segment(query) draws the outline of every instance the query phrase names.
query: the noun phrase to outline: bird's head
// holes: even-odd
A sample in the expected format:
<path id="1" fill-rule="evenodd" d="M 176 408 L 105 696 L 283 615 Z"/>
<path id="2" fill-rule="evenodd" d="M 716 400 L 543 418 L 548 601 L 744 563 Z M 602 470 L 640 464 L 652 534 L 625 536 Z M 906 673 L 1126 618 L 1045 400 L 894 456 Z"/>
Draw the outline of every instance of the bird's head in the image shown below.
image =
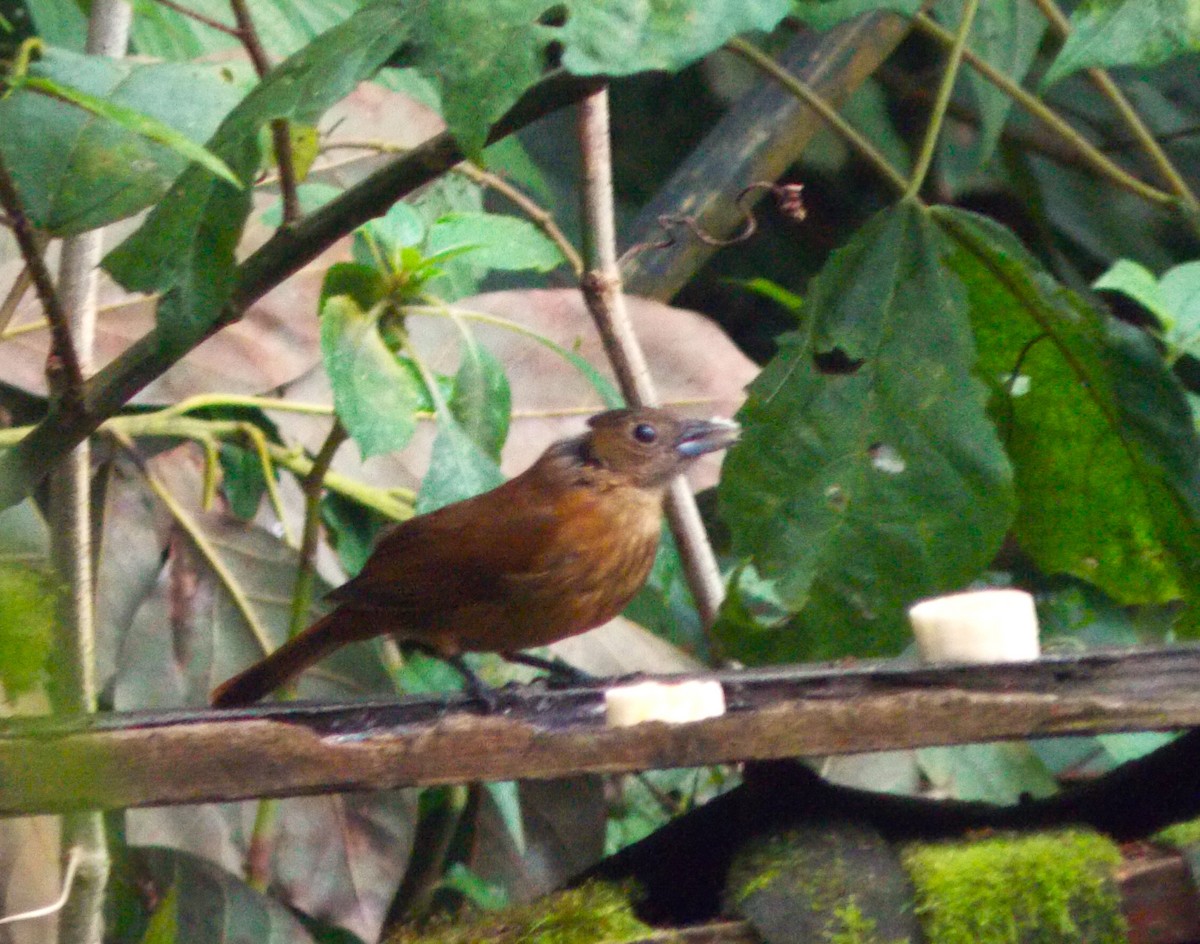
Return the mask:
<path id="1" fill-rule="evenodd" d="M 736 422 L 717 418 L 706 420 L 683 419 L 661 409 L 638 408 L 612 410 L 592 416 L 588 422 L 590 429 L 581 442 L 586 460 L 628 480 L 642 489 L 662 487 L 702 455 L 728 447 L 738 438 L 740 427 Z"/>

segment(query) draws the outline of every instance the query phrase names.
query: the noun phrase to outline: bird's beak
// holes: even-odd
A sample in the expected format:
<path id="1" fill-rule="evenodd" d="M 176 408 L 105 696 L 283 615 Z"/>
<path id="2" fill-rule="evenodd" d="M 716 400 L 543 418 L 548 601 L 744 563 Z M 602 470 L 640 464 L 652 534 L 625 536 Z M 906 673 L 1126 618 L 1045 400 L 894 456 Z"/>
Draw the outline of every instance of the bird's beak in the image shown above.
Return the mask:
<path id="1" fill-rule="evenodd" d="M 707 453 L 724 449 L 731 445 L 738 439 L 741 429 L 738 423 L 727 419 L 714 417 L 710 420 L 688 420 L 683 423 L 675 444 L 675 451 L 685 458 L 694 458 Z"/>

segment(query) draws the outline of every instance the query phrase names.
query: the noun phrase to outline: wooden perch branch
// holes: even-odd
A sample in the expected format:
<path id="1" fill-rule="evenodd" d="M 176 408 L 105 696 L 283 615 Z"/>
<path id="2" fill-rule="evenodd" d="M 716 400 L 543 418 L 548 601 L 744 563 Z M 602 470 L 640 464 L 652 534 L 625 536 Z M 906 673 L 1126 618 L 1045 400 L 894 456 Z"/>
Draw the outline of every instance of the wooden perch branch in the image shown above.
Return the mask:
<path id="1" fill-rule="evenodd" d="M 477 715 L 465 696 L 426 697 L 353 705 L 278 704 L 240 710 L 116 714 L 83 720 L 23 719 L 0 725 L 0 815 L 185 803 L 487 780 L 557 777 L 584 772 L 613 772 L 1039 736 L 1200 726 L 1200 647 L 1154 650 L 1117 650 L 1057 656 L 1026 664 L 905 668 L 869 663 L 851 668 L 791 667 L 720 673 L 730 711 L 725 716 L 687 725 L 649 724 L 626 729 L 604 726 L 601 687 L 548 691 L 532 687 L 501 692 L 502 710 L 493 715 Z"/>

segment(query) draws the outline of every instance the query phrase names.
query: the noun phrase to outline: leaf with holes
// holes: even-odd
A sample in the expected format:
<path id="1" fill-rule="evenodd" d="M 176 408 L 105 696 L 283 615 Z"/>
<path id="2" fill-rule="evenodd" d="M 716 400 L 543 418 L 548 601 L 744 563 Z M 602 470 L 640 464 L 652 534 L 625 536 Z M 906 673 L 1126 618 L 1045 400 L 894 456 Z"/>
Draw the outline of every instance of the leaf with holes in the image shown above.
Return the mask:
<path id="1" fill-rule="evenodd" d="M 651 0 L 445 0 L 435 3 L 411 5 L 412 43 L 406 48 L 404 64 L 415 66 L 441 86 L 444 118 L 468 154 L 478 154 L 490 128 L 560 58 L 565 69 L 580 75 L 606 74 L 620 75 L 643 71 L 681 69 L 717 49 L 732 36 L 748 30 L 770 30 L 790 11 L 788 0 L 684 0 L 664 5 Z"/>
<path id="2" fill-rule="evenodd" d="M 969 305 L 980 354 L 980 372 L 994 390 L 992 409 L 1014 465 L 1019 502 L 1015 537 L 1045 572 L 1066 572 L 1089 581 L 1124 603 L 1162 602 L 1178 598 L 1200 584 L 1200 448 L 1182 392 L 1148 336 L 1097 311 L 1052 279 L 1007 230 L 990 221 L 961 211 L 939 208 L 932 215 L 955 247 L 949 259 L 969 293 Z"/>
<path id="3" fill-rule="evenodd" d="M 751 662 L 898 652 L 908 637 L 904 609 L 920 597 L 956 589 L 978 574 L 996 552 L 1012 514 L 1011 471 L 985 410 L 986 388 L 973 376 L 974 350 L 963 290 L 941 261 L 948 246 L 922 209 L 906 202 L 876 217 L 826 263 L 805 302 L 806 329 L 782 337 L 779 352 L 753 383 L 740 417 L 745 432 L 726 460 L 719 494 L 724 518 L 730 525 L 735 555 L 752 559 L 761 575 L 773 581 L 782 604 L 797 614 L 784 629 L 753 635 L 730 631 L 722 637 L 730 655 Z"/>

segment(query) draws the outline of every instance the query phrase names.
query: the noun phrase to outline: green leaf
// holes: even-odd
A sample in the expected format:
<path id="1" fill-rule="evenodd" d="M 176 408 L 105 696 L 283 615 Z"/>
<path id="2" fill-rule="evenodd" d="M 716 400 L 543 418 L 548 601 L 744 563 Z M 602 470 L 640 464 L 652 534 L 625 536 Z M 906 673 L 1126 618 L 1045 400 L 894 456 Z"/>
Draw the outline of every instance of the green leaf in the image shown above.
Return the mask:
<path id="1" fill-rule="evenodd" d="M 1169 359 L 1173 360 L 1182 354 L 1200 358 L 1200 260 L 1173 267 L 1162 276 L 1159 285 L 1163 304 L 1171 315 L 1164 338 L 1170 350 Z"/>
<path id="2" fill-rule="evenodd" d="M 1014 465 L 1019 502 L 1014 531 L 1022 546 L 1046 573 L 1068 573 L 1089 581 L 1122 603 L 1164 602 L 1194 591 L 1200 578 L 1200 449 L 1183 394 L 1149 337 L 1087 306 L 1080 298 L 1054 281 L 1007 231 L 990 220 L 941 207 L 932 214 L 957 247 L 950 261 L 970 293 L 970 309 L 980 353 L 980 371 L 993 387 L 992 409 Z"/>
<path id="3" fill-rule="evenodd" d="M 666 5 L 649 0 L 447 0 L 437 3 L 411 5 L 412 40 L 402 64 L 413 65 L 440 85 L 445 119 L 469 156 L 479 154 L 490 128 L 546 71 L 552 43 L 562 50 L 562 66 L 574 73 L 620 75 L 653 70 L 677 71 L 719 48 L 728 38 L 748 30 L 771 30 L 789 11 L 789 0 L 682 0 Z"/>
<path id="4" fill-rule="evenodd" d="M 923 5 L 922 0 L 836 0 L 794 0 L 791 12 L 795 17 L 817 30 L 826 30 L 844 21 L 864 14 L 882 10 L 890 10 L 910 17 L 916 14 Z"/>
<path id="5" fill-rule="evenodd" d="M 518 781 L 491 781 L 486 783 L 485 787 L 518 853 L 524 855 L 526 848 L 526 840 L 518 785 Z"/>
<path id="6" fill-rule="evenodd" d="M 719 492 L 723 518 L 731 528 L 735 557 L 751 559 L 795 616 L 784 631 L 725 640 L 732 656 L 749 662 L 897 652 L 909 638 L 904 610 L 918 598 L 962 587 L 992 558 L 1012 517 L 1012 488 L 1010 468 L 985 412 L 986 388 L 972 374 L 975 357 L 963 290 L 941 260 L 949 248 L 924 211 L 906 202 L 873 218 L 815 277 L 805 308 L 807 329 L 781 337 L 779 352 L 753 383 L 740 417 L 745 432 L 726 460 Z"/>
<path id="7" fill-rule="evenodd" d="M 251 205 L 248 190 L 235 190 L 195 163 L 176 182 L 140 229 L 105 258 L 105 267 L 127 290 L 164 293 L 156 314 L 167 345 L 188 346 L 209 328 L 231 295 L 235 262 L 234 252 Z M 352 91 L 358 82 L 374 73 L 404 38 L 403 13 L 395 4 L 380 1 L 364 7 L 273 69 L 221 124 L 208 147 L 224 160 L 241 180 L 249 180 L 260 164 L 259 130 L 274 118 L 285 118 L 304 124 L 315 124 L 326 109 Z"/>
<path id="8" fill-rule="evenodd" d="M 388 518 L 335 492 L 327 491 L 322 500 L 322 518 L 340 562 L 347 573 L 352 576 L 357 575 L 374 549 L 376 539 L 383 528 L 392 522 Z"/>
<path id="9" fill-rule="evenodd" d="M 424 239 L 426 226 L 419 211 L 406 201 L 397 201 L 386 214 L 367 223 L 354 233 L 353 252 L 355 261 L 365 266 L 373 266 L 398 271 L 402 268 L 401 249 L 419 246 Z"/>
<path id="10" fill-rule="evenodd" d="M 479 345 L 472 334 L 467 332 L 463 340 L 461 357 L 448 404 L 450 411 L 466 433 L 489 456 L 498 462 L 501 450 L 507 437 L 511 415 L 511 393 L 503 364 L 485 348 Z"/>
<path id="11" fill-rule="evenodd" d="M 321 344 L 324 363 L 332 385 L 335 410 L 365 458 L 404 448 L 415 430 L 415 414 L 421 405 L 421 388 L 413 374 L 386 345 L 379 331 L 379 307 L 364 311 L 350 296 L 338 295 L 326 300 L 321 311 Z"/>
<path id="12" fill-rule="evenodd" d="M 47 560 L 49 536 L 45 525 L 31 499 L 0 512 L 0 683 L 6 696 L 10 699 L 45 682 L 45 672 L 53 644 L 57 602 L 61 588 Z"/>
<path id="13" fill-rule="evenodd" d="M 70 236 L 134 214 L 160 199 L 191 158 L 202 158 L 228 176 L 230 169 L 198 143 L 209 136 L 237 99 L 236 90 L 209 68 L 177 64 L 139 64 L 46 48 L 27 76 L 15 81 L 12 92 L 0 101 L 0 153 L 12 173 L 27 213 L 35 224 L 53 235 Z"/>
<path id="14" fill-rule="evenodd" d="M 176 944 L 179 940 L 179 924 L 178 917 L 179 903 L 178 884 L 172 884 L 166 894 L 162 896 L 151 915 L 140 944 Z"/>
<path id="15" fill-rule="evenodd" d="M 49 79 L 28 76 L 9 80 L 14 90 L 31 89 L 45 96 L 63 101 L 94 115 L 120 125 L 128 131 L 176 151 L 181 157 L 199 164 L 236 187 L 241 187 L 242 183 L 224 162 L 206 149 L 164 123 L 136 110 L 97 98 Z"/>
<path id="16" fill-rule="evenodd" d="M 788 311 L 795 313 L 800 312 L 803 307 L 803 298 L 771 280 L 763 277 L 758 277 L 747 280 L 737 279 L 726 279 L 727 283 L 736 285 L 762 297 L 772 300 Z"/>
<path id="17" fill-rule="evenodd" d="M 438 409 L 437 432 L 428 469 L 419 491 L 415 510 L 419 515 L 490 490 L 503 483 L 504 477 L 495 461 L 482 450 L 448 410 Z"/>
<path id="18" fill-rule="evenodd" d="M 168 939 L 177 944 L 211 944 L 218 941 L 254 941 L 263 944 L 311 944 L 311 938 L 288 909 L 282 904 L 250 887 L 245 881 L 203 858 L 173 848 L 135 847 L 130 850 L 137 864 L 148 877 L 150 888 L 166 899 L 172 889 L 183 888 L 187 893 L 178 896 L 175 917 L 175 935 Z"/>
<path id="19" fill-rule="evenodd" d="M 140 54 L 168 60 L 195 60 L 210 56 L 213 61 L 238 62 L 227 54 L 230 50 L 243 53 L 243 47 L 237 38 L 216 31 L 199 21 L 170 9 L 152 0 L 134 0 L 135 13 L 131 30 L 131 44 Z M 251 8 L 257 34 L 272 59 L 284 59 L 352 14 L 360 4 L 351 0 L 256 0 Z M 230 7 L 226 0 L 189 0 L 187 9 L 216 20 L 231 23 Z"/>
<path id="20" fill-rule="evenodd" d="M 979 744 L 925 748 L 916 751 L 919 764 L 933 787 L 941 795 L 964 801 L 980 801 L 1005 805 L 1020 803 L 1023 797 L 1047 797 L 1057 792 L 1058 785 L 1044 764 L 1025 742 Z"/>
<path id="21" fill-rule="evenodd" d="M 1152 313 L 1165 328 L 1173 324 L 1175 318 L 1163 298 L 1158 280 L 1151 271 L 1139 263 L 1128 259 L 1119 259 L 1094 282 L 1092 287 L 1099 291 L 1112 291 L 1121 293 L 1132 299 Z"/>
<path id="22" fill-rule="evenodd" d="M 245 521 L 254 519 L 266 489 L 266 481 L 261 460 L 257 452 L 224 442 L 220 449 L 219 456 L 222 472 L 222 488 L 234 516 Z"/>
<path id="23" fill-rule="evenodd" d="M 331 298 L 341 295 L 350 297 L 361 310 L 368 311 L 386 297 L 386 283 L 380 272 L 375 268 L 357 263 L 336 263 L 327 270 L 322 284 L 319 305 L 322 310 Z"/>
<path id="24" fill-rule="evenodd" d="M 1071 16 L 1071 30 L 1061 50 L 1041 81 L 1043 90 L 1069 74 L 1085 68 L 1130 65 L 1149 67 L 1200 49 L 1200 19 L 1191 0 L 1089 0 L 1076 7 Z"/>
<path id="25" fill-rule="evenodd" d="M 508 215 L 462 212 L 449 214 L 437 220 L 429 232 L 428 251 L 432 254 L 452 247 L 471 246 L 470 263 L 484 270 L 548 272 L 562 264 L 564 259 L 558 247 L 529 221 Z"/>

